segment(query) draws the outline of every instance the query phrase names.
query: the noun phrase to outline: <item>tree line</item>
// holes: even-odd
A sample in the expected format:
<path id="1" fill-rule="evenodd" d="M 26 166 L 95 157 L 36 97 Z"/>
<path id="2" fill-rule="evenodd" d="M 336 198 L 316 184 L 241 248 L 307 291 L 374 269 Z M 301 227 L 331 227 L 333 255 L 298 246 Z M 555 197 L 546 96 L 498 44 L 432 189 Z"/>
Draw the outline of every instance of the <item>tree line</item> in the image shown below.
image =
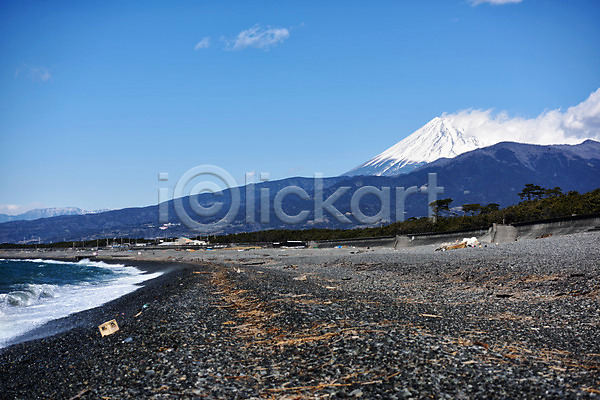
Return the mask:
<path id="1" fill-rule="evenodd" d="M 583 215 L 600 213 L 600 188 L 584 194 L 573 191 L 565 193 L 558 187 L 547 189 L 535 184 L 526 184 L 518 195 L 521 200 L 518 204 L 502 208 L 497 203 L 481 204 L 465 204 L 452 208 L 453 199 L 441 199 L 431 203 L 435 216 L 433 219 L 426 217 L 418 218 L 414 217 L 402 222 L 397 222 L 379 227 L 343 230 L 339 229 L 274 230 L 240 233 L 211 237 L 212 243 L 249 243 L 272 242 L 291 240 L 303 240 L 301 241 L 347 239 L 455 231 L 481 228 L 486 229 L 494 223 L 507 224 L 578 215 Z"/>

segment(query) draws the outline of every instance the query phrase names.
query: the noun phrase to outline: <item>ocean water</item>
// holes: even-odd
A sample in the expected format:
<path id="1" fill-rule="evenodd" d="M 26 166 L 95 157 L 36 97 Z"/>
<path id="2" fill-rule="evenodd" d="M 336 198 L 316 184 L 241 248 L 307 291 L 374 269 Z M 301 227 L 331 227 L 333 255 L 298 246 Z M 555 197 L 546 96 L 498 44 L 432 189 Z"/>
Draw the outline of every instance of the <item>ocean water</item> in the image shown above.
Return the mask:
<path id="1" fill-rule="evenodd" d="M 141 282 L 157 277 L 161 273 L 145 274 L 135 267 L 119 264 L 108 264 L 101 262 L 86 260 L 78 262 L 67 262 L 37 259 L 27 260 L 12 260 L 0 259 L 0 349 L 12 343 L 17 337 L 48 322 L 77 312 L 96 307 L 138 289 Z"/>

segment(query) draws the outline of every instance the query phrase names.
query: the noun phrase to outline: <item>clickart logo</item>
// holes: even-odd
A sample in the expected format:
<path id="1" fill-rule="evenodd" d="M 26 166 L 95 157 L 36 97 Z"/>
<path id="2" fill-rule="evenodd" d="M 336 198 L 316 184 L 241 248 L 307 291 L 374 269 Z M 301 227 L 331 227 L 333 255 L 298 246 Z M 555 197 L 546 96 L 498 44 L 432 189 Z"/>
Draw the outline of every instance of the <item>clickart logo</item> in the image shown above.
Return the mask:
<path id="1" fill-rule="evenodd" d="M 443 193 L 444 187 L 437 187 L 437 173 L 429 173 L 427 183 L 420 187 L 388 187 L 362 186 L 353 181 L 354 186 L 329 186 L 325 197 L 325 180 L 322 174 L 315 172 L 310 185 L 312 193 L 297 185 L 268 184 L 270 177 L 268 173 L 259 173 L 259 179 L 261 184 L 257 186 L 255 173 L 246 173 L 245 184 L 242 188 L 226 170 L 213 165 L 199 165 L 185 172 L 177 181 L 173 189 L 163 187 L 159 188 L 159 222 L 165 224 L 169 222 L 169 201 L 172 200 L 174 211 L 180 222 L 190 229 L 202 232 L 211 232 L 223 229 L 235 222 L 239 223 L 268 225 L 272 223 L 272 216 L 282 223 L 291 225 L 307 223 L 312 212 L 313 220 L 311 225 L 327 222 L 326 215 L 335 218 L 339 223 L 349 225 L 353 223 L 351 216 L 357 223 L 369 225 L 391 222 L 392 206 L 394 207 L 396 221 L 403 221 L 405 214 L 405 201 L 408 196 L 419 193 L 427 195 L 427 205 L 437 200 L 437 195 Z M 376 213 L 365 214 L 360 206 L 361 199 L 368 195 L 376 197 L 380 206 Z M 292 214 L 284 209 L 284 203 L 287 197 L 296 197 L 300 199 L 305 208 Z M 342 213 L 334 204 L 343 196 L 350 196 L 350 212 Z M 169 182 L 168 173 L 159 173 L 159 182 Z M 244 215 L 239 216 L 242 203 L 244 203 Z M 433 216 L 433 210 L 429 207 L 429 216 Z M 392 192 L 395 200 L 392 205 Z"/>

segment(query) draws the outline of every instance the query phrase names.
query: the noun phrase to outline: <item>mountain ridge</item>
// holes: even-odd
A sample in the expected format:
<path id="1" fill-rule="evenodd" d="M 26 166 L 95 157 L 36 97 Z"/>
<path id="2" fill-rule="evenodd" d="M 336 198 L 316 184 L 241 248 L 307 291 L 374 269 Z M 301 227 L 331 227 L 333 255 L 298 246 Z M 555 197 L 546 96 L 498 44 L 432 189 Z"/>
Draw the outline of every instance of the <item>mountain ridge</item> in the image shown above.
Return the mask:
<path id="1" fill-rule="evenodd" d="M 500 147 L 511 150 L 519 161 L 533 169 L 536 168 L 531 164 L 532 156 L 539 157 L 544 153 L 556 153 L 561 152 L 570 159 L 578 157 L 584 160 L 589 160 L 600 159 L 600 142 L 590 139 L 588 139 L 579 144 L 571 145 L 549 145 L 529 144 L 509 141 L 501 142 L 479 149 L 472 150 L 459 155 L 453 158 L 441 158 L 425 165 L 420 168 L 429 167 L 441 167 L 462 156 L 464 158 L 475 151 L 480 150 L 479 154 L 495 155 L 494 150 Z"/>

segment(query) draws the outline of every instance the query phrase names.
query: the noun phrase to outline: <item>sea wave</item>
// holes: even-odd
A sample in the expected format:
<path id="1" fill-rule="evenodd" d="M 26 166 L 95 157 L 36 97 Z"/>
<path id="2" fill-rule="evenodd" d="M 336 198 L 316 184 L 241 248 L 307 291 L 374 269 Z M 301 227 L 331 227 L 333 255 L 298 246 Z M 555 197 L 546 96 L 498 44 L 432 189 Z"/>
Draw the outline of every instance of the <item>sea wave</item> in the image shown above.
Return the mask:
<path id="1" fill-rule="evenodd" d="M 29 262 L 43 264 L 61 264 L 70 265 L 75 264 L 80 265 L 93 266 L 110 269 L 126 267 L 124 264 L 108 264 L 102 261 L 92 261 L 87 258 L 82 259 L 76 262 L 70 261 L 64 261 L 49 259 L 7 259 L 8 261 Z"/>
<path id="2" fill-rule="evenodd" d="M 30 306 L 38 303 L 43 299 L 56 297 L 55 296 L 58 286 L 49 284 L 26 284 L 15 290 L 5 294 L 0 294 L 0 307 L 10 306 L 14 307 L 21 306 Z"/>
<path id="3" fill-rule="evenodd" d="M 80 265 L 89 272 L 89 267 L 100 268 L 111 271 L 106 273 L 79 275 L 78 280 L 69 282 L 64 276 L 64 283 L 26 283 L 15 285 L 7 292 L 0 294 L 0 348 L 17 342 L 19 337 L 28 331 L 34 329 L 51 320 L 58 319 L 77 312 L 96 307 L 140 288 L 140 283 L 158 277 L 160 272 L 148 274 L 134 267 L 121 264 L 108 264 L 101 261 L 82 260 L 77 263 L 51 260 L 26 260 L 37 263 L 42 270 L 48 268 L 50 264 L 72 264 Z M 21 262 L 25 260 L 13 260 Z"/>

